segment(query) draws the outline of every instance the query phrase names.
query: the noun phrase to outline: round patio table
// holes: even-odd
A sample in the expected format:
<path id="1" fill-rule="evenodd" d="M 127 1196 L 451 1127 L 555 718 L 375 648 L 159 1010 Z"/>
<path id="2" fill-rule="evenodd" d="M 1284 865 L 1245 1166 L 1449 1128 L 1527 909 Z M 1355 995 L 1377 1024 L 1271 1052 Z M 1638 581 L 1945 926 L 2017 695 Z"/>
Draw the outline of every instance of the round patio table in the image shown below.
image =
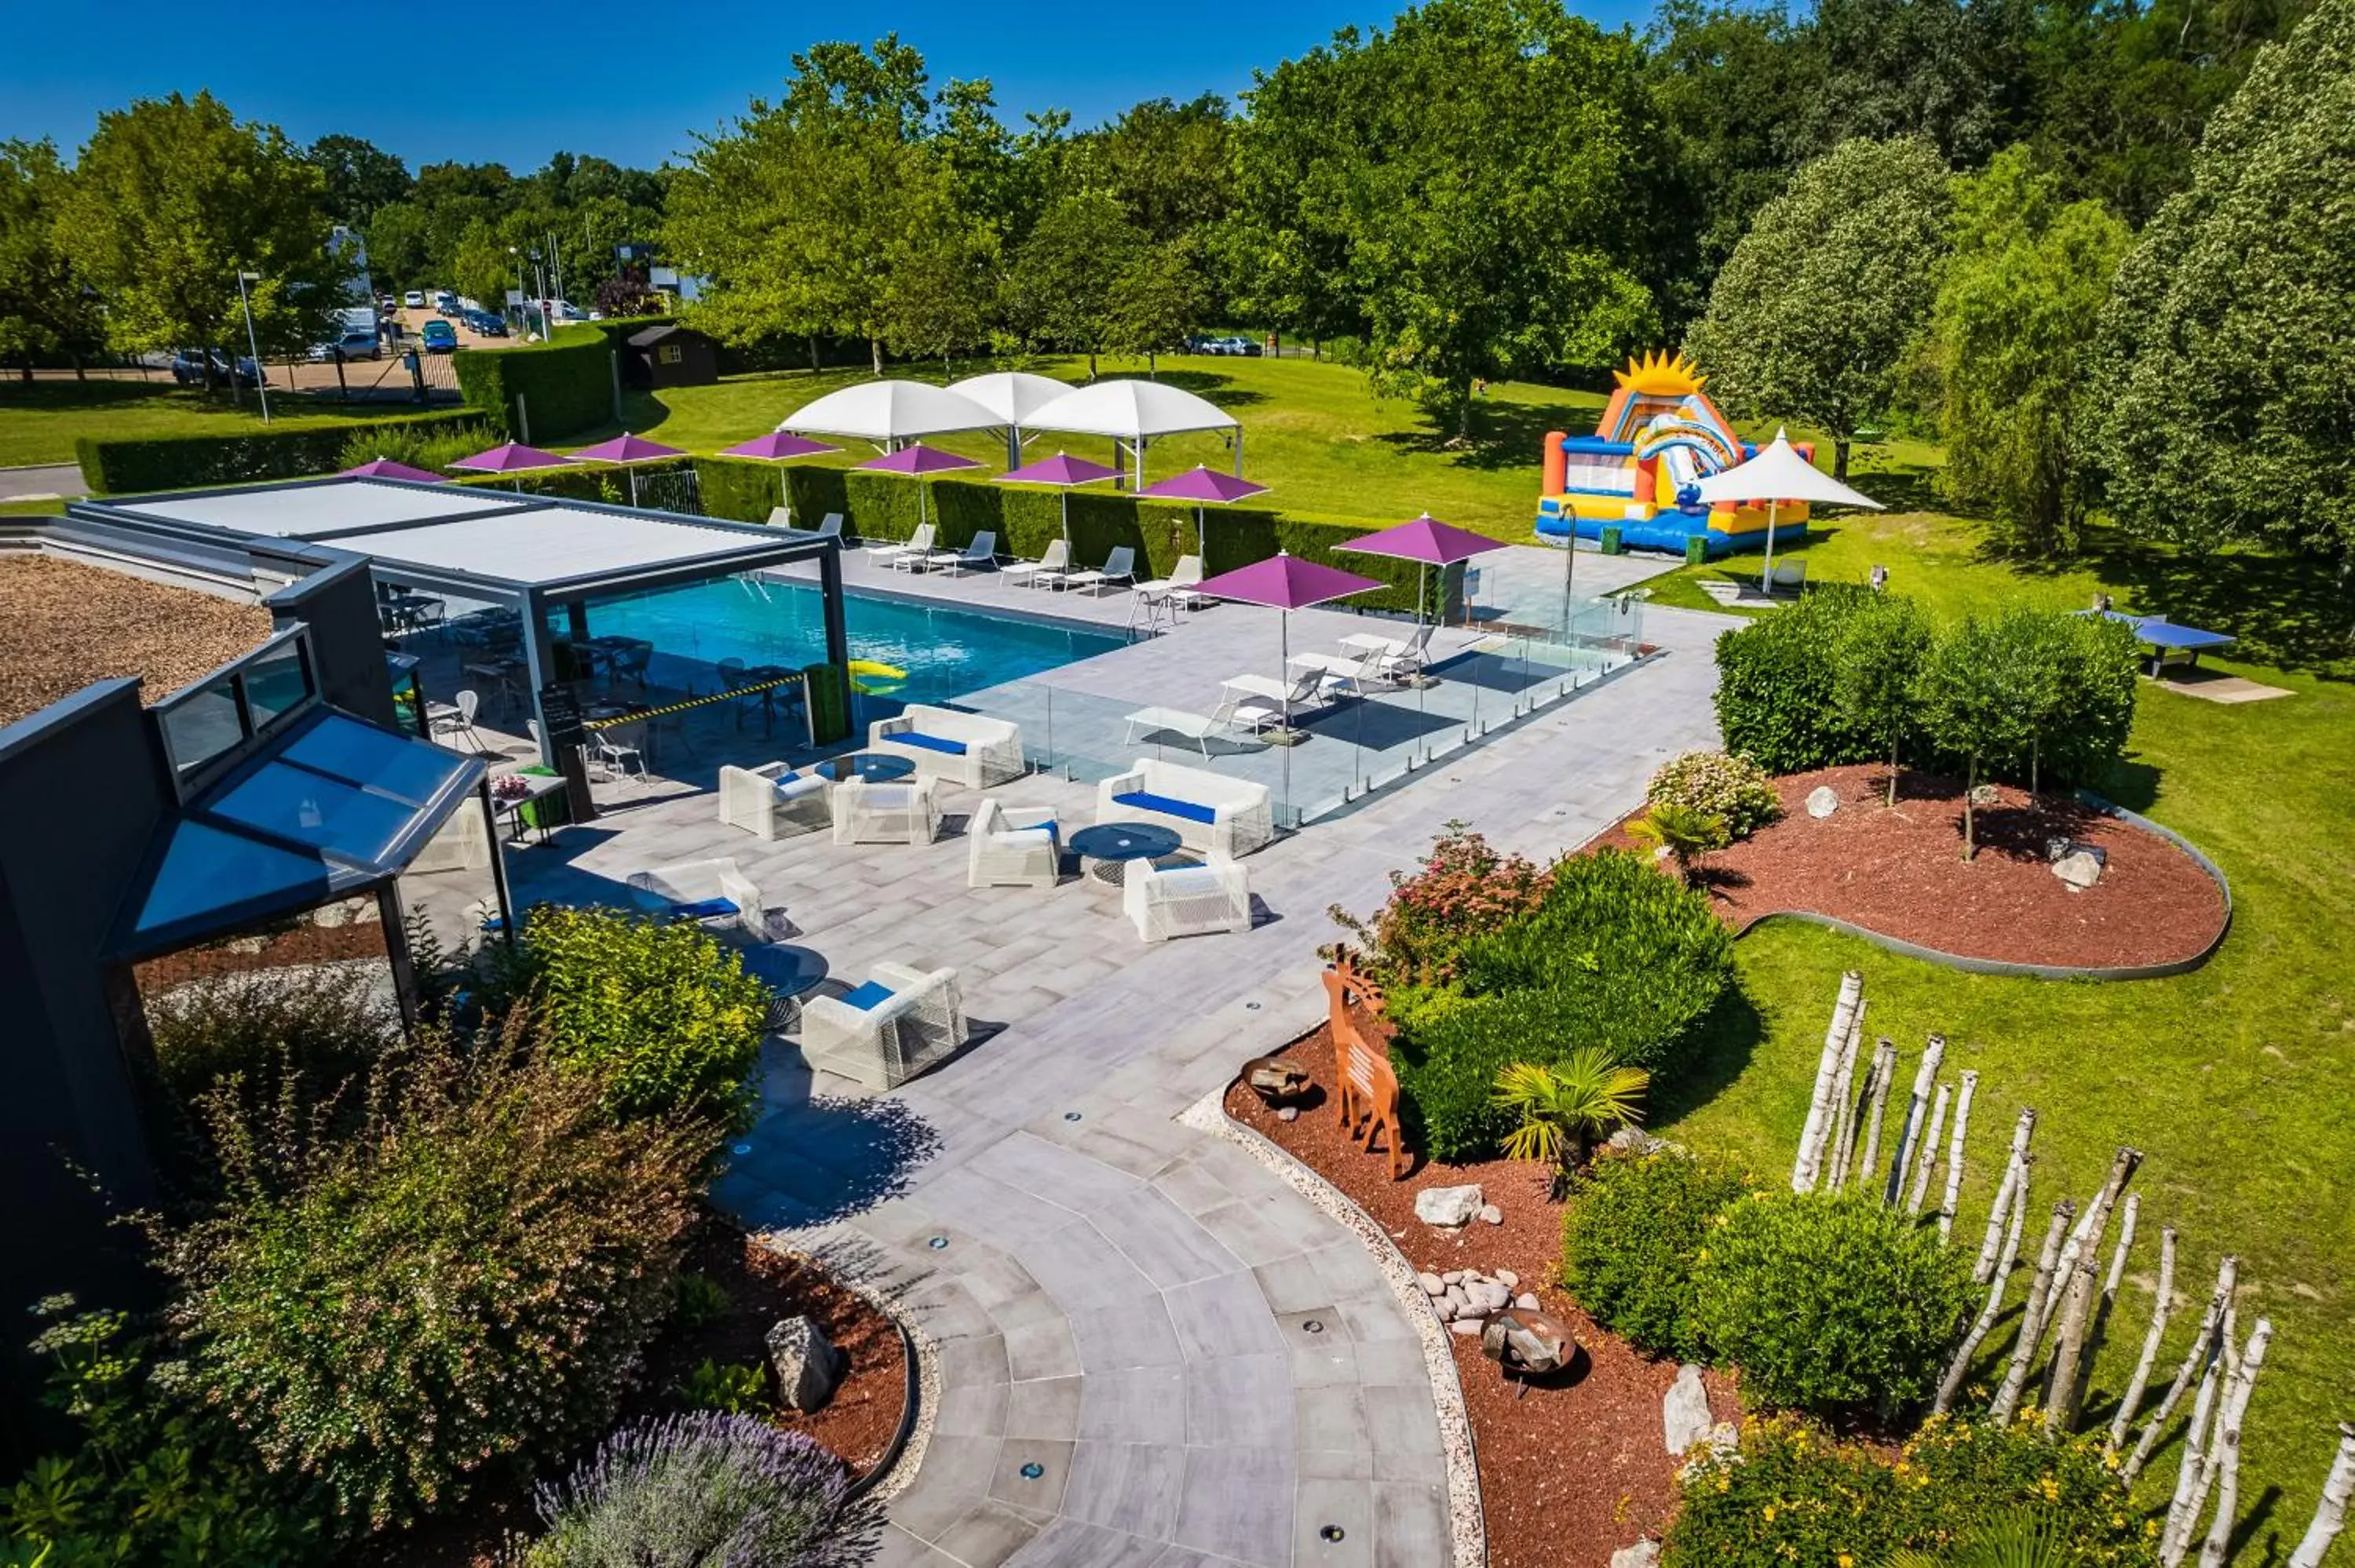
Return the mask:
<path id="1" fill-rule="evenodd" d="M 914 763 L 905 758 L 882 753 L 862 752 L 826 758 L 815 766 L 815 771 L 830 781 L 840 782 L 855 776 L 871 783 L 892 781 L 909 777 L 914 772 Z"/>
<path id="2" fill-rule="evenodd" d="M 1082 829 L 1071 835 L 1071 848 L 1082 857 L 1089 875 L 1106 885 L 1118 886 L 1124 885 L 1126 863 L 1137 860 L 1159 861 L 1176 855 L 1183 842 L 1178 832 L 1153 824 L 1141 822 L 1114 822 Z"/>
<path id="3" fill-rule="evenodd" d="M 772 997 L 763 1026 L 772 1032 L 791 1028 L 799 1013 L 799 999 L 819 986 L 828 975 L 830 966 L 824 956 L 812 948 L 786 943 L 771 943 L 742 949 L 740 956 L 743 972 L 768 986 Z"/>

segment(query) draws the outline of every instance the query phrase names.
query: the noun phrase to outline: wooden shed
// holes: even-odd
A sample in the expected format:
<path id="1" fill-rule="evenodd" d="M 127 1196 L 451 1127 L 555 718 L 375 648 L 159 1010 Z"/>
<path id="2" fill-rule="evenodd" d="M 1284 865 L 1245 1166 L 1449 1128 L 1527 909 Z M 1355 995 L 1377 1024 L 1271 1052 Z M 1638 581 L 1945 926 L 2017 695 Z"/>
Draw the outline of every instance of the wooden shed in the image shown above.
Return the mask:
<path id="1" fill-rule="evenodd" d="M 712 339 L 696 330 L 675 323 L 663 323 L 634 334 L 628 338 L 630 380 L 635 385 L 655 387 L 711 384 L 719 378 L 717 345 Z"/>

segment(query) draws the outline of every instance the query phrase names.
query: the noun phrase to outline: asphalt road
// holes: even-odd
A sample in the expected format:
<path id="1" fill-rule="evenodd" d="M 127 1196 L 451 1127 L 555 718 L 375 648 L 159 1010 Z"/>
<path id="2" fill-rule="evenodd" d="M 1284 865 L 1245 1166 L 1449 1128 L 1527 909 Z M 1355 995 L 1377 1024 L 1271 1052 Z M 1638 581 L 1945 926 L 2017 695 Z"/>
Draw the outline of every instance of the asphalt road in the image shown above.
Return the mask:
<path id="1" fill-rule="evenodd" d="M 0 468 L 0 502 L 75 498 L 87 493 L 80 469 L 75 463 L 29 467 Z"/>

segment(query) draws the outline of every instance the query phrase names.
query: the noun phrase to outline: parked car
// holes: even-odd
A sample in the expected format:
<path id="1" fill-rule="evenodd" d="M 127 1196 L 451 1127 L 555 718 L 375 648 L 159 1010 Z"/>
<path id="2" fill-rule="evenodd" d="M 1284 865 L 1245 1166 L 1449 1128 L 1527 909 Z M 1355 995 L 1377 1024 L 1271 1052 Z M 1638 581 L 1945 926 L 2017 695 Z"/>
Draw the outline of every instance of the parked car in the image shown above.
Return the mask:
<path id="1" fill-rule="evenodd" d="M 421 290 L 410 290 L 403 295 L 403 303 L 407 308 L 422 309 L 426 304 L 426 296 Z"/>
<path id="2" fill-rule="evenodd" d="M 559 300 L 553 302 L 554 312 L 559 321 L 583 322 L 593 319 L 591 313 L 581 309 L 569 302 Z"/>
<path id="3" fill-rule="evenodd" d="M 497 314 L 485 311 L 475 311 L 467 313 L 463 319 L 465 325 L 479 335 L 501 337 L 508 335 L 508 328 L 504 319 Z"/>
<path id="4" fill-rule="evenodd" d="M 1237 335 L 1204 336 L 1199 334 L 1188 338 L 1187 345 L 1189 352 L 1211 356 L 1260 356 L 1263 353 L 1263 346 L 1256 339 Z"/>
<path id="5" fill-rule="evenodd" d="M 456 331 L 450 322 L 437 317 L 425 322 L 421 333 L 421 345 L 427 353 L 448 353 L 455 350 L 459 345 Z"/>
<path id="6" fill-rule="evenodd" d="M 348 329 L 336 340 L 313 345 L 309 351 L 311 361 L 325 363 L 336 360 L 375 359 L 380 357 L 381 348 L 377 334 L 369 331 Z"/>
<path id="7" fill-rule="evenodd" d="M 455 316 L 459 312 L 457 298 L 453 292 L 441 290 L 432 296 L 432 307 L 437 313 L 445 317 Z"/>
<path id="8" fill-rule="evenodd" d="M 251 356 L 239 356 L 234 363 L 234 372 L 229 356 L 217 349 L 198 352 L 182 351 L 174 355 L 169 366 L 176 381 L 182 385 L 201 385 L 206 377 L 205 356 L 209 354 L 212 378 L 218 383 L 227 383 L 233 374 L 238 386 L 250 388 L 263 385 L 264 376 Z"/>

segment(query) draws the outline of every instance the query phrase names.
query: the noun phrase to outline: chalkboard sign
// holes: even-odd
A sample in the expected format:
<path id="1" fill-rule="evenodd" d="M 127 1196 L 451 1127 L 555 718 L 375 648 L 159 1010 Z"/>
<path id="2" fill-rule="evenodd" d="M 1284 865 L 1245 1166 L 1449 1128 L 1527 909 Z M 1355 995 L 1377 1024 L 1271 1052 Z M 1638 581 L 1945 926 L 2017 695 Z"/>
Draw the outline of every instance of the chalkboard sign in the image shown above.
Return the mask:
<path id="1" fill-rule="evenodd" d="M 551 681 L 539 689 L 539 707 L 555 762 L 567 785 L 566 794 L 571 821 L 582 824 L 595 820 L 596 812 L 589 785 L 582 748 L 584 738 L 582 714 L 577 695 L 570 685 Z"/>

